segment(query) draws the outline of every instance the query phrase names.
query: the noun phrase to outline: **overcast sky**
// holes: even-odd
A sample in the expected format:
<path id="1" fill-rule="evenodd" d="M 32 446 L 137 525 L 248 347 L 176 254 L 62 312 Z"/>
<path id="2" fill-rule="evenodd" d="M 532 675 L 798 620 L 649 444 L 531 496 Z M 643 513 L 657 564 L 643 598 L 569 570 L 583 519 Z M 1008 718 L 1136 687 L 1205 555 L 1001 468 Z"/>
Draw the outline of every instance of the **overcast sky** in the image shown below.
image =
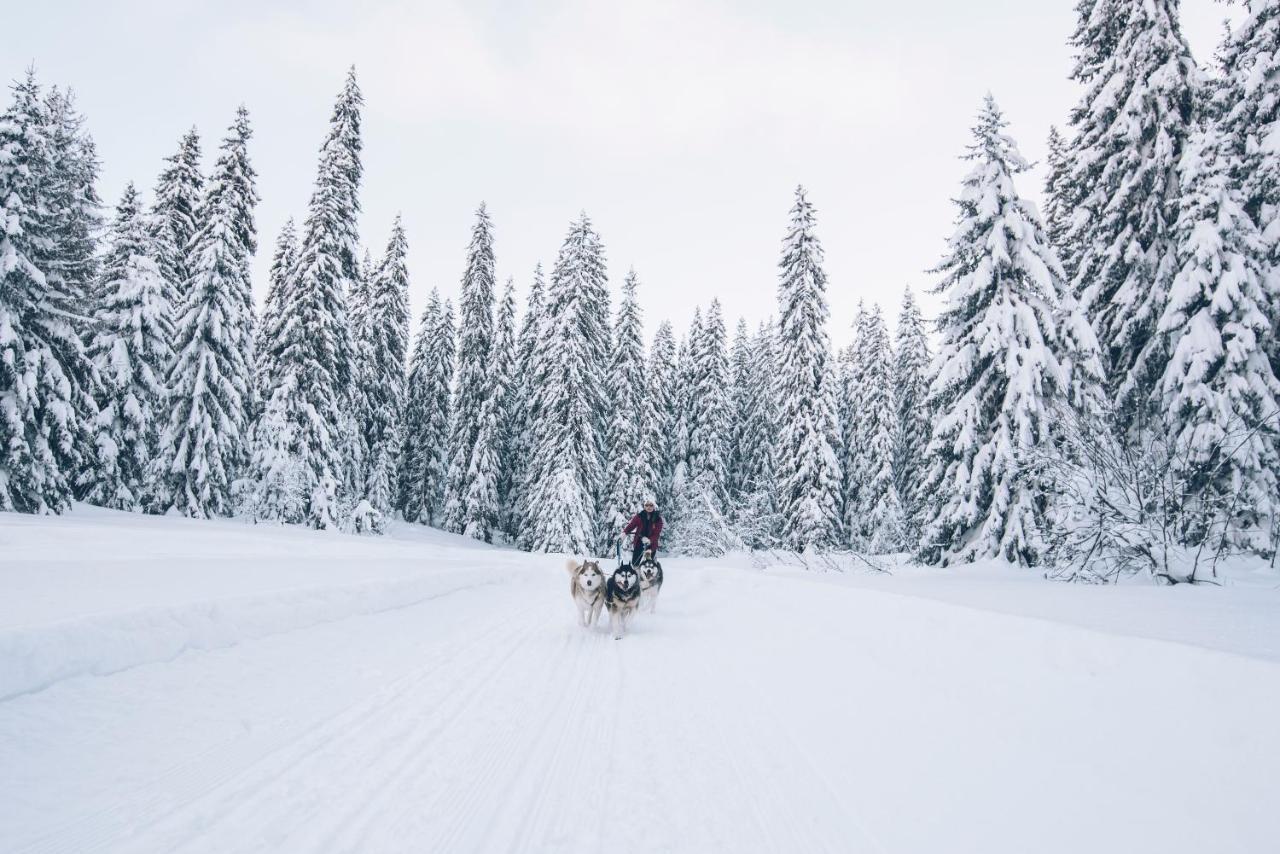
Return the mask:
<path id="1" fill-rule="evenodd" d="M 241 2 L 48 2 L 6 9 L 0 67 L 13 80 L 33 61 L 42 82 L 73 85 L 103 160 L 102 196 L 113 204 L 128 179 L 148 192 L 164 158 L 193 123 L 203 135 L 207 164 L 238 103 L 248 105 L 255 131 L 251 149 L 261 193 L 255 287 L 261 296 L 275 236 L 288 215 L 303 218 L 330 109 L 348 65 L 355 64 L 366 101 L 362 238 L 380 254 L 394 214 L 402 211 L 411 249 L 412 299 L 415 319 L 431 286 L 456 296 L 474 210 L 484 199 L 495 222 L 499 275 L 514 275 L 522 293 L 538 260 L 550 269 L 570 220 L 586 209 L 602 235 L 614 288 L 632 265 L 640 275 L 648 331 L 665 317 L 684 327 L 696 306 L 720 296 L 731 324 L 742 314 L 754 323 L 775 311 L 776 264 L 795 185 L 802 183 L 816 205 L 827 258 L 834 340 L 844 342 L 859 298 L 881 302 L 893 322 L 904 285 L 927 289 L 953 220 L 951 199 L 966 169 L 959 159 L 984 92 L 996 95 L 1027 158 L 1041 160 L 1049 124 L 1063 122 L 1079 91 L 1068 79 L 1074 0 L 932 0 L 891 4 L 878 0 L 644 0 L 640 2 Z M 1184 30 L 1200 62 L 1210 61 L 1229 8 L 1210 0 L 1183 0 Z M 1021 193 L 1039 200 L 1039 171 L 1021 178 Z"/>

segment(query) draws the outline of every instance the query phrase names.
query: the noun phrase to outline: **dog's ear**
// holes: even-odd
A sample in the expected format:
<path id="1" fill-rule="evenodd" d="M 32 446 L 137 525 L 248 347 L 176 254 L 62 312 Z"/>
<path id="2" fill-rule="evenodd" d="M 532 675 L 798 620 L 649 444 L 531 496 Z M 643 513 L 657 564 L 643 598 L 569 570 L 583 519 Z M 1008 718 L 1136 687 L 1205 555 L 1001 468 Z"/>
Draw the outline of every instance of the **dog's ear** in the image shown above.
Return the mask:
<path id="1" fill-rule="evenodd" d="M 578 563 L 573 559 L 569 559 L 566 563 L 566 569 L 569 574 L 572 575 L 577 572 L 580 567 Z"/>

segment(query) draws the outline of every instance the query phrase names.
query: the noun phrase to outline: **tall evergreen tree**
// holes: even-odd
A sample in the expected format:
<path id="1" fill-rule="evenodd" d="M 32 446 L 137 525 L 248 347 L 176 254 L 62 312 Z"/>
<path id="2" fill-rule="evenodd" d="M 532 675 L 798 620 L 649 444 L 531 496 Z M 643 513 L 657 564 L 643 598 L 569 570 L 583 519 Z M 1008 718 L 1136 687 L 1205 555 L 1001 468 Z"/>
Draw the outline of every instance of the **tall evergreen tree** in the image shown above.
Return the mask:
<path id="1" fill-rule="evenodd" d="M 932 417 L 927 405 L 930 380 L 930 356 L 925 323 L 911 289 L 906 288 L 896 330 L 894 377 L 897 407 L 897 447 L 895 453 L 895 483 L 903 508 L 905 545 L 914 547 L 918 540 L 923 499 L 920 488 L 923 474 L 922 463 L 930 437 Z"/>
<path id="2" fill-rule="evenodd" d="M 699 481 L 717 513 L 723 515 L 728 509 L 728 453 L 727 444 L 730 428 L 730 390 L 731 378 L 725 326 L 719 301 L 713 299 L 697 339 L 691 339 L 691 358 L 694 375 L 689 398 L 688 462 L 690 478 Z"/>
<path id="3" fill-rule="evenodd" d="M 201 150 L 198 133 L 194 127 L 181 140 L 178 151 L 166 159 L 154 190 L 153 219 L 159 264 L 162 275 L 171 288 L 169 296 L 175 308 L 184 302 L 195 267 L 193 239 L 198 229 L 197 214 L 204 191 L 204 179 L 200 169 Z"/>
<path id="4" fill-rule="evenodd" d="M 946 300 L 937 325 L 943 339 L 928 404 L 936 418 L 926 455 L 923 494 L 927 503 L 919 554 L 923 561 L 934 565 L 994 556 L 1025 565 L 1035 564 L 1044 552 L 1043 530 L 1046 496 L 1028 477 L 1026 454 L 1050 439 L 1054 406 L 1063 400 L 1067 378 L 1059 359 L 1061 345 L 1054 319 L 1054 298 L 1063 272 L 1033 207 L 1019 199 L 1013 177 L 1029 168 L 1005 130 L 1006 121 L 991 95 L 987 96 L 966 158 L 974 163 L 957 200 L 957 228 L 949 243 L 949 253 L 937 269 L 944 277 L 936 289 Z"/>
<path id="5" fill-rule="evenodd" d="M 408 300 L 407 240 L 399 216 L 397 216 L 382 260 L 374 272 L 369 288 L 370 295 L 366 337 L 369 342 L 369 361 L 365 391 L 367 402 L 365 433 L 369 451 L 365 494 L 374 509 L 384 514 L 390 511 L 395 500 L 396 474 L 402 441 L 406 366 L 410 322 Z"/>
<path id="6" fill-rule="evenodd" d="M 1066 248 L 1066 241 L 1069 231 L 1073 201 L 1068 196 L 1070 186 L 1068 173 L 1071 167 L 1069 145 L 1056 126 L 1051 126 L 1047 143 L 1048 151 L 1046 159 L 1047 172 L 1044 189 L 1045 207 L 1045 227 L 1051 243 L 1062 259 L 1073 256 Z"/>
<path id="7" fill-rule="evenodd" d="M 862 344 L 857 355 L 861 361 L 857 370 L 859 381 L 856 437 L 858 442 L 849 458 L 859 481 L 855 513 L 848 517 L 849 533 L 853 545 L 877 553 L 900 551 L 904 543 L 902 508 L 894 478 L 893 465 L 898 436 L 898 421 L 893 383 L 893 355 L 888 331 L 878 303 L 866 315 Z"/>
<path id="8" fill-rule="evenodd" d="M 532 514 L 527 521 L 531 549 L 550 552 L 588 553 L 594 545 L 598 495 L 603 481 L 603 456 L 602 419 L 607 407 L 603 391 L 608 347 L 608 300 L 603 246 L 585 213 L 571 227 L 558 256 L 547 292 L 535 361 L 534 383 L 538 421 L 535 427 L 534 474 L 528 500 Z"/>
<path id="9" fill-rule="evenodd" d="M 508 277 L 497 311 L 494 350 L 493 370 L 500 383 L 496 400 L 496 414 L 497 420 L 495 450 L 498 466 L 497 490 L 499 510 L 498 529 L 514 538 L 515 532 L 513 503 L 517 498 L 518 463 L 516 457 L 518 442 L 517 432 L 521 418 L 517 402 L 521 394 L 521 380 L 517 375 L 519 360 L 514 277 Z"/>
<path id="10" fill-rule="evenodd" d="M 72 92 L 53 88 L 46 99 L 48 158 L 42 189 L 50 219 L 50 250 L 45 268 L 52 292 L 60 295 L 73 317 L 73 323 L 85 338 L 91 333 L 89 320 L 96 303 L 93 285 L 97 279 L 98 256 L 98 236 L 102 227 L 101 204 L 96 187 L 99 170 L 95 144 L 84 128 L 85 119 L 77 110 Z"/>
<path id="11" fill-rule="evenodd" d="M 656 477 L 648 467 L 651 458 L 644 453 L 647 395 L 642 313 L 637 299 L 638 279 L 632 269 L 625 279 L 613 329 L 612 357 L 606 380 L 610 417 L 606 436 L 608 487 L 601 518 L 601 545 L 607 550 L 645 495 L 653 490 Z"/>
<path id="12" fill-rule="evenodd" d="M 679 540 L 689 500 L 693 494 L 689 485 L 690 475 L 689 469 L 690 437 L 694 419 L 694 397 L 697 385 L 696 346 L 703 336 L 702 307 L 696 307 L 688 330 L 679 342 L 673 367 L 674 389 L 672 399 L 674 407 L 673 432 L 671 442 L 673 455 L 670 462 L 669 499 L 665 512 L 666 538 L 670 544 Z"/>
<path id="13" fill-rule="evenodd" d="M 684 466 L 687 472 L 690 450 L 690 436 L 693 420 L 694 395 L 697 386 L 696 347 L 703 334 L 702 309 L 696 306 L 688 331 L 679 344 L 675 366 L 676 377 L 675 394 L 676 419 L 674 440 L 675 446 L 675 464 Z"/>
<path id="14" fill-rule="evenodd" d="M 102 280 L 97 289 L 102 298 L 96 316 L 96 331 L 90 351 L 102 381 L 96 425 L 96 463 L 87 498 L 90 502 L 122 510 L 141 511 L 153 502 L 153 461 L 158 452 L 160 427 L 168 415 L 167 370 L 173 356 L 172 343 L 173 332 L 167 286 L 154 259 L 153 241 L 133 183 L 126 185 L 112 225 L 109 248 L 102 264 Z"/>
<path id="15" fill-rule="evenodd" d="M 512 397 L 513 439 L 508 455 L 513 469 L 511 490 L 507 500 L 509 517 L 507 523 L 508 531 L 521 548 L 529 548 L 528 527 L 525 523 L 528 516 L 526 497 L 532 487 L 532 479 L 536 471 L 532 457 L 535 447 L 533 432 L 539 417 L 535 408 L 537 400 L 534 387 L 535 365 L 542 318 L 545 284 L 542 266 L 540 262 L 535 268 L 518 337 L 515 374 L 512 379 L 511 392 Z"/>
<path id="16" fill-rule="evenodd" d="M 248 455 L 247 408 L 252 390 L 253 328 L 252 288 L 247 268 L 257 245 L 252 210 L 257 198 L 255 174 L 248 160 L 247 145 L 252 132 L 243 106 L 224 139 L 199 212 L 200 227 L 193 239 L 195 265 L 186 299 L 175 321 L 175 357 L 168 379 L 172 404 L 168 423 L 161 436 L 158 459 L 162 484 L 159 505 L 198 518 L 232 513 L 232 484 L 241 474 Z"/>
<path id="17" fill-rule="evenodd" d="M 1232 521 L 1239 529 L 1235 536 L 1259 549 L 1268 549 L 1271 517 L 1276 508 L 1278 460 L 1275 441 L 1280 420 L 1280 387 L 1264 347 L 1271 332 L 1262 236 L 1245 209 L 1245 195 L 1234 180 L 1234 152 L 1229 140 L 1212 124 L 1193 137 L 1182 165 L 1182 210 L 1177 226 L 1179 266 L 1159 328 L 1171 357 L 1160 384 L 1161 407 L 1169 433 L 1178 451 L 1175 457 L 1194 498 L 1237 507 Z M 1209 531 L 1190 531 L 1194 542 Z"/>
<path id="18" fill-rule="evenodd" d="M 751 426 L 746 420 L 753 403 L 755 390 L 752 381 L 756 367 L 754 342 L 745 319 L 740 317 L 736 327 L 730 355 L 730 368 L 732 377 L 727 469 L 727 491 L 735 519 L 743 496 L 747 490 L 747 464 L 744 454 L 745 438 Z"/>
<path id="19" fill-rule="evenodd" d="M 49 136 L 49 117 L 32 72 L 13 87 L 13 101 L 0 117 L 0 510 L 43 513 L 60 512 L 69 506 L 75 476 L 82 470 L 89 445 L 88 419 L 96 410 L 92 395 L 97 382 L 75 321 L 79 316 L 78 294 L 63 289 L 66 280 L 46 273 L 59 253 L 58 212 L 50 210 L 45 189 L 55 181 Z"/>
<path id="20" fill-rule="evenodd" d="M 1076 293 L 1092 322 L 1110 368 L 1110 391 L 1119 406 L 1123 430 L 1146 417 L 1153 405 L 1152 393 L 1169 360 L 1155 327 L 1165 308 L 1176 264 L 1173 228 L 1180 214 L 1177 167 L 1192 126 L 1200 75 L 1178 25 L 1178 0 L 1095 0 L 1080 4 L 1080 24 L 1072 41 L 1079 51 L 1073 77 L 1086 86 L 1086 93 L 1070 118 L 1075 131 L 1070 167 L 1060 179 L 1062 204 L 1075 211 L 1071 226 L 1063 239 Z"/>
<path id="21" fill-rule="evenodd" d="M 671 486 L 677 460 L 676 435 L 678 418 L 677 405 L 677 347 L 671 323 L 664 321 L 658 327 L 649 352 L 645 392 L 651 404 L 646 410 L 647 420 L 644 429 L 644 445 L 652 455 L 655 480 L 654 489 L 658 505 L 666 514 L 672 502 Z"/>
<path id="22" fill-rule="evenodd" d="M 343 508 L 355 502 L 350 492 L 357 486 L 360 444 L 353 405 L 352 383 L 355 379 L 355 346 L 346 299 L 357 274 L 359 187 L 361 172 L 360 110 L 362 98 L 352 71 L 334 107 L 328 134 L 321 147 L 316 184 L 312 194 L 292 275 L 281 295 L 278 332 L 264 357 L 272 363 L 263 373 L 270 378 L 269 399 L 280 385 L 293 390 L 281 402 L 302 473 L 302 492 L 308 496 L 303 518 L 291 519 L 324 528 L 338 526 Z"/>
<path id="23" fill-rule="evenodd" d="M 404 427 L 404 443 L 401 458 L 401 508 L 406 521 L 437 525 L 442 520 L 449 430 L 451 421 L 451 390 L 454 372 L 455 336 L 453 308 L 447 301 L 442 304 L 437 290 L 433 289 L 421 319 L 408 374 Z"/>
<path id="24" fill-rule="evenodd" d="M 771 323 L 761 324 L 749 345 L 751 354 L 750 369 L 745 381 L 747 387 L 739 399 L 740 417 L 744 427 L 738 440 L 742 471 L 739 497 L 735 501 L 736 529 L 749 548 L 770 548 L 776 544 L 780 527 L 774 446 L 779 426 L 774 395 L 774 377 L 777 363 L 774 331 Z"/>
<path id="25" fill-rule="evenodd" d="M 473 488 L 471 478 L 488 474 L 487 467 L 473 467 L 473 459 L 485 460 L 494 448 L 476 448 L 482 433 L 491 442 L 497 439 L 492 429 L 481 431 L 496 413 L 491 406 L 486 412 L 486 402 L 493 394 L 495 385 L 492 365 L 496 285 L 491 221 L 483 202 L 477 211 L 461 286 L 459 312 L 457 369 L 452 410 L 453 422 L 450 433 L 444 529 L 462 534 L 472 519 L 489 518 L 496 508 L 468 508 L 466 502 L 471 495 L 487 498 L 491 492 L 496 496 L 496 486 Z"/>
<path id="26" fill-rule="evenodd" d="M 779 431 L 776 460 L 781 497 L 782 541 L 786 547 L 800 551 L 834 546 L 840 539 L 839 498 L 841 475 L 836 449 L 838 438 L 832 358 L 825 326 L 829 315 L 822 248 L 815 233 L 815 212 L 802 187 L 798 187 L 780 263 L 779 303 L 780 315 L 777 343 L 776 392 L 779 409 Z"/>
<path id="27" fill-rule="evenodd" d="M 837 405 L 838 420 L 841 430 L 840 459 L 843 478 L 841 495 L 842 519 L 846 532 L 857 533 L 862 469 L 860 458 L 863 438 L 860 432 L 862 420 L 862 407 L 861 398 L 864 388 L 863 372 L 867 361 L 866 354 L 869 316 L 863 300 L 859 300 L 854 322 L 854 340 L 840 352 L 838 369 L 839 381 Z"/>
<path id="28" fill-rule="evenodd" d="M 1227 38 L 1220 52 L 1223 68 L 1222 83 L 1216 90 L 1215 111 L 1233 154 L 1232 179 L 1242 189 L 1244 206 L 1262 239 L 1261 251 L 1258 257 L 1268 280 L 1268 315 L 1272 328 L 1267 345 L 1274 373 L 1280 376 L 1280 153 L 1273 141 L 1280 130 L 1280 0 L 1248 0 L 1246 18 Z"/>
<path id="29" fill-rule="evenodd" d="M 283 323 L 285 317 L 283 308 L 288 298 L 287 290 L 291 281 L 298 251 L 296 230 L 293 219 L 289 217 L 278 236 L 269 273 L 268 287 L 260 320 L 255 329 L 255 352 L 257 359 L 255 366 L 259 394 L 265 400 L 269 389 L 274 388 L 277 378 L 272 373 L 279 365 L 279 353 L 286 338 Z"/>

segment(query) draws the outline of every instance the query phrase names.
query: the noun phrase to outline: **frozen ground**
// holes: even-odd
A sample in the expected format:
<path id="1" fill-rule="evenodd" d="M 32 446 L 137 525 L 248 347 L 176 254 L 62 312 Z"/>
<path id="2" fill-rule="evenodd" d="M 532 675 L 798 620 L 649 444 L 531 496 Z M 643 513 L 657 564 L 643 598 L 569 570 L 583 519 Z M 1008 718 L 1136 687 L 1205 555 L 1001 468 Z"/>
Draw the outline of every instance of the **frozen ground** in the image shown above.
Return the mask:
<path id="1" fill-rule="evenodd" d="M 0 516 L 0 852 L 83 852 L 599 852 L 1270 852 L 1280 835 L 1274 780 L 1280 753 L 1280 578 L 1241 574 L 1225 589 L 1069 588 L 992 567 L 940 573 L 903 569 L 891 577 L 824 575 L 670 558 L 659 611 L 621 642 L 576 627 L 560 559 L 496 550 L 410 527 L 380 540 L 79 510 L 59 519 Z"/>

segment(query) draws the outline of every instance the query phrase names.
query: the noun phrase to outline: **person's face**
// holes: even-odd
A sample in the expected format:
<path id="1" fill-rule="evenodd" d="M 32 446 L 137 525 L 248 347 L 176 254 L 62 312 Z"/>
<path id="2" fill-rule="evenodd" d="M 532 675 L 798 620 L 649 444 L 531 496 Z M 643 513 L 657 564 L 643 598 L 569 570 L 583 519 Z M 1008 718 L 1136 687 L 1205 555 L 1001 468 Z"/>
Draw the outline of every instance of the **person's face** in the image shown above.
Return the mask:
<path id="1" fill-rule="evenodd" d="M 652 512 L 656 509 L 654 503 L 648 502 L 643 505 L 645 512 Z"/>

